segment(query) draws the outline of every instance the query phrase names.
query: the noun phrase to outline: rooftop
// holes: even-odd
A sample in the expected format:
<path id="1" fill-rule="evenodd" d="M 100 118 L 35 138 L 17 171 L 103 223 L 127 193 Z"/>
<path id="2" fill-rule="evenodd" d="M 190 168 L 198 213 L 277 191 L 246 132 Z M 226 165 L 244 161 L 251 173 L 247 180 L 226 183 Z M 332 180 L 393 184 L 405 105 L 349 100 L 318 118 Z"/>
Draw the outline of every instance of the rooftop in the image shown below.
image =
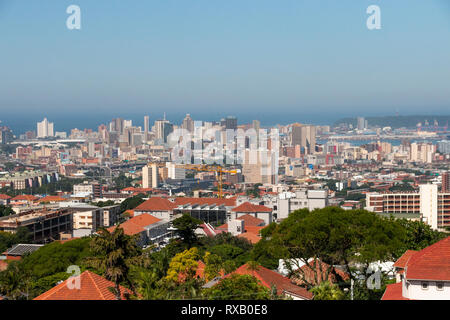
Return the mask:
<path id="1" fill-rule="evenodd" d="M 22 256 L 28 253 L 31 253 L 37 250 L 44 245 L 32 244 L 16 244 L 11 248 L 7 250 L 4 254 L 10 255 L 13 256 Z"/>
<path id="2" fill-rule="evenodd" d="M 96 274 L 89 271 L 85 271 L 80 276 L 80 285 L 79 289 L 75 288 L 71 289 L 68 281 L 74 281 L 70 278 L 37 297 L 33 300 L 116 300 L 115 295 L 108 289 L 116 286 L 115 284 Z M 131 291 L 121 285 L 120 287 L 122 299 L 126 299 L 126 295 L 131 293 Z"/>
<path id="3" fill-rule="evenodd" d="M 431 280 L 450 281 L 450 236 L 412 255 L 406 264 L 406 273 L 405 277 L 408 279 L 425 280 Z"/>

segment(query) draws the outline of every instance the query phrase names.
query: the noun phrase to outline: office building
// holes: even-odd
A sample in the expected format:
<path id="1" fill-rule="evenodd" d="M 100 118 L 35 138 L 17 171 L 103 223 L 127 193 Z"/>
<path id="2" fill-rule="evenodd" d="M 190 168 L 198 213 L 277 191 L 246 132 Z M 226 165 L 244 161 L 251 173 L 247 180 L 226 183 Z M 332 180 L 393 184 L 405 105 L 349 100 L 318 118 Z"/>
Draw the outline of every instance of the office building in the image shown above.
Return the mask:
<path id="1" fill-rule="evenodd" d="M 194 130 L 194 122 L 190 116 L 190 114 L 187 114 L 182 123 L 182 128 L 192 133 Z"/>
<path id="2" fill-rule="evenodd" d="M 47 118 L 43 118 L 45 119 L 41 122 L 38 122 L 37 125 L 37 137 L 40 138 L 53 137 L 54 135 L 54 125 L 53 123 L 48 121 Z"/>
<path id="3" fill-rule="evenodd" d="M 291 138 L 291 146 L 295 147 L 296 146 L 300 146 L 301 153 L 305 155 L 315 154 L 316 144 L 316 127 L 311 125 L 295 124 L 291 126 L 291 130 L 290 134 Z"/>

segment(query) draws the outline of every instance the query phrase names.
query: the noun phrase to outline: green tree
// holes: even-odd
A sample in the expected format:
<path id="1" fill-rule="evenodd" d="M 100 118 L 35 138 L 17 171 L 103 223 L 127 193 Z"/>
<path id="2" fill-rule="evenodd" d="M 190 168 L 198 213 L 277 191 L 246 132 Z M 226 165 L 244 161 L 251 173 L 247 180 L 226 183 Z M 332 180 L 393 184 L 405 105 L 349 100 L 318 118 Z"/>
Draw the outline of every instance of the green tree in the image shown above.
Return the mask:
<path id="1" fill-rule="evenodd" d="M 29 272 L 23 268 L 22 268 L 20 262 L 14 261 L 8 265 L 7 270 L 0 273 L 0 292 L 4 295 L 11 300 L 26 300 L 30 299 L 31 283 L 31 278 Z"/>
<path id="2" fill-rule="evenodd" d="M 136 292 L 129 276 L 130 267 L 134 265 L 146 265 L 148 260 L 142 255 L 142 251 L 137 245 L 137 237 L 133 236 L 127 236 L 122 228 L 116 227 L 112 233 L 103 228 L 98 231 L 98 236 L 94 237 L 91 242 L 91 250 L 94 256 L 85 259 L 87 265 L 95 268 L 103 273 L 107 279 L 115 283 L 114 292 L 117 300 L 121 300 L 120 282 L 124 282 L 129 285 L 134 294 Z"/>
<path id="3" fill-rule="evenodd" d="M 220 275 L 220 273 L 224 270 L 223 261 L 221 257 L 215 254 L 212 254 L 208 252 L 207 251 L 203 259 L 205 263 L 205 271 L 204 269 L 205 277 L 205 281 L 209 281 L 216 277 Z"/>
<path id="4" fill-rule="evenodd" d="M 176 232 L 182 239 L 183 242 L 190 248 L 191 248 L 193 244 L 197 242 L 197 237 L 195 231 L 203 222 L 200 220 L 192 217 L 188 214 L 184 214 L 179 218 L 175 219 L 172 223 L 173 227 L 177 228 Z"/>
<path id="5" fill-rule="evenodd" d="M 297 266 L 299 275 L 308 287 L 313 287 L 315 283 L 327 281 L 331 272 L 340 280 L 339 276 L 331 266 L 336 265 L 343 265 L 351 278 L 355 278 L 354 270 L 349 267 L 354 263 L 358 263 L 363 267 L 367 268 L 370 262 L 391 260 L 403 244 L 405 237 L 405 229 L 400 225 L 390 220 L 364 210 L 345 210 L 334 207 L 315 210 L 311 212 L 305 209 L 296 211 L 274 228 L 270 234 L 265 233 L 266 237 L 270 237 L 268 248 L 274 253 L 282 254 L 287 261 L 292 261 Z M 305 269 L 300 266 L 305 265 L 315 278 L 310 282 L 304 275 Z M 311 258 L 315 261 L 325 262 L 329 267 L 324 267 L 321 263 L 308 263 Z"/>
<path id="6" fill-rule="evenodd" d="M 345 294 L 341 290 L 338 285 L 333 284 L 328 281 L 324 281 L 318 286 L 312 287 L 311 291 L 314 295 L 314 300 L 342 300 L 345 298 Z"/>
<path id="7" fill-rule="evenodd" d="M 194 278 L 198 267 L 198 261 L 200 257 L 197 249 L 198 248 L 194 247 L 190 249 L 176 255 L 171 260 L 167 273 L 166 280 L 179 283 L 186 281 L 188 279 Z"/>
<path id="8" fill-rule="evenodd" d="M 137 195 L 126 199 L 121 203 L 120 210 L 121 208 L 121 212 L 125 212 L 126 210 L 130 210 L 135 208 L 145 201 L 143 198 L 146 196 L 143 194 L 139 194 Z"/>
<path id="9" fill-rule="evenodd" d="M 0 253 L 5 251 L 10 248 L 16 244 L 22 243 L 26 244 L 27 243 L 31 243 L 32 239 L 32 235 L 26 227 L 19 227 L 16 232 L 17 233 L 4 232 L 0 231 Z"/>
<path id="10" fill-rule="evenodd" d="M 130 177 L 125 176 L 125 174 L 124 173 L 120 173 L 120 175 L 116 178 L 113 179 L 116 189 L 120 190 L 132 186 L 132 181 L 134 180 Z"/>
<path id="11" fill-rule="evenodd" d="M 39 279 L 51 276 L 58 273 L 66 272 L 68 267 L 72 265 L 83 265 L 83 260 L 92 254 L 90 250 L 90 246 L 91 238 L 84 238 L 80 239 L 75 239 L 62 244 L 58 242 L 53 242 L 40 248 L 36 251 L 22 259 L 21 263 L 26 270 L 29 270 L 34 279 Z"/>
<path id="12" fill-rule="evenodd" d="M 271 296 L 271 290 L 263 286 L 255 277 L 248 275 L 231 274 L 233 275 L 223 279 L 217 284 L 211 288 L 206 290 L 205 296 L 209 299 L 214 300 L 269 300 Z"/>
<path id="13" fill-rule="evenodd" d="M 434 230 L 430 226 L 425 223 L 421 221 L 415 221 L 404 219 L 396 219 L 395 221 L 404 227 L 406 231 L 406 238 L 403 245 L 397 253 L 397 258 L 401 256 L 406 250 L 421 250 L 443 239 L 448 236 L 448 234 Z M 393 220 L 395 218 L 390 218 Z"/>
<path id="14" fill-rule="evenodd" d="M 3 205 L 0 205 L 0 217 L 7 216 L 15 214 L 15 212 L 11 207 Z"/>

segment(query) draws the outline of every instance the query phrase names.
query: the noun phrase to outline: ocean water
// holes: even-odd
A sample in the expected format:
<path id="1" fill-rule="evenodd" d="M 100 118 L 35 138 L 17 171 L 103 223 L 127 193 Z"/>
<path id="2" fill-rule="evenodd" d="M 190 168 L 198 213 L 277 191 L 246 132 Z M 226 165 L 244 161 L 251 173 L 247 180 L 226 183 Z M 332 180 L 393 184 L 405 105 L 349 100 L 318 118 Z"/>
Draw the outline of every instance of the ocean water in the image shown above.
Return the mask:
<path id="1" fill-rule="evenodd" d="M 126 113 L 122 112 L 100 113 L 87 112 L 43 113 L 15 112 L 10 111 L 0 113 L 0 125 L 4 125 L 10 127 L 16 136 L 32 130 L 36 131 L 37 123 L 41 121 L 46 117 L 49 121 L 54 123 L 54 131 L 64 131 L 69 133 L 71 129 L 75 128 L 82 129 L 91 129 L 96 130 L 100 124 L 107 124 L 114 118 L 118 117 L 133 121 L 134 126 L 143 126 L 145 114 L 150 116 L 150 126 L 152 126 L 155 120 L 162 119 L 164 114 L 156 114 L 151 112 L 145 113 Z M 236 116 L 238 120 L 238 124 L 252 123 L 253 120 L 259 120 L 262 127 L 270 127 L 278 124 L 283 125 L 296 122 L 303 123 L 308 123 L 318 125 L 332 125 L 342 115 L 320 115 L 288 114 L 282 113 L 278 114 L 250 113 L 243 114 L 211 113 L 191 113 L 187 109 L 185 113 L 173 113 L 167 112 L 166 119 L 177 125 L 181 123 L 188 112 L 194 120 L 211 121 L 217 121 L 228 116 Z"/>

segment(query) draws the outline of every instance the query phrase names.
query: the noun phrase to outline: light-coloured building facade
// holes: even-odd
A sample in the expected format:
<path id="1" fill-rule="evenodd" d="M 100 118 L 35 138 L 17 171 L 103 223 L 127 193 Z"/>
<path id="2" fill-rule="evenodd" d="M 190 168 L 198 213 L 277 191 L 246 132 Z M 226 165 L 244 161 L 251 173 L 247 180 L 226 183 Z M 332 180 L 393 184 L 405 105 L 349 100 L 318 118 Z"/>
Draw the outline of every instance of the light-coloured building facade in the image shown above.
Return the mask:
<path id="1" fill-rule="evenodd" d="M 450 193 L 443 193 L 438 191 L 438 185 L 434 184 L 427 184 L 419 186 L 419 192 L 407 193 L 370 193 L 366 194 L 366 210 L 378 213 L 407 214 L 419 214 L 423 221 L 429 225 L 435 230 L 450 226 Z"/>

